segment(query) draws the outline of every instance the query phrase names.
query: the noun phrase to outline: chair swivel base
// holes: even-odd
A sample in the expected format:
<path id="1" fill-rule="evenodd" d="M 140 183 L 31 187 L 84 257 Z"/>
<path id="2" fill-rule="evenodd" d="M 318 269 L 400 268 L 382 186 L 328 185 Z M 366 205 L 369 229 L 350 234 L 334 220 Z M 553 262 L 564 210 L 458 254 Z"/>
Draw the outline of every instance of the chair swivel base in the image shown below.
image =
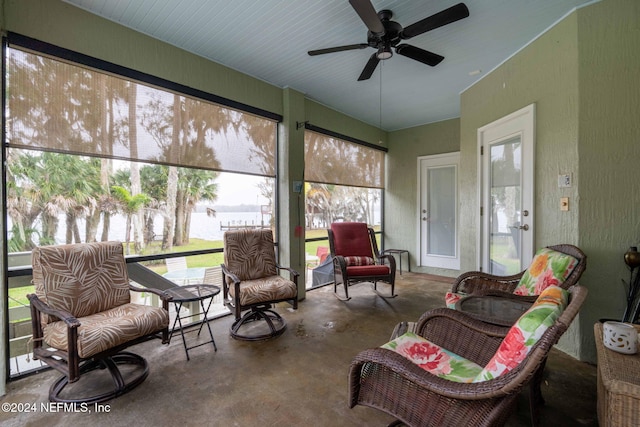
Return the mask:
<path id="1" fill-rule="evenodd" d="M 97 370 L 107 370 L 111 377 L 112 382 L 111 387 L 104 386 L 94 394 L 87 392 L 88 396 L 74 397 L 76 396 L 60 396 L 69 383 L 67 376 L 62 376 L 51 385 L 49 392 L 49 400 L 53 402 L 80 403 L 99 403 L 107 401 L 124 394 L 130 391 L 142 383 L 147 377 L 149 372 L 148 365 L 145 359 L 135 354 L 128 352 L 121 352 L 111 356 L 100 359 L 94 359 L 88 360 L 80 366 L 80 380 L 84 379 L 84 383 L 91 381 L 93 376 L 90 373 Z M 129 378 L 125 378 L 119 367 L 125 365 L 135 367 Z M 75 394 L 77 388 L 84 388 L 77 382 L 73 382 L 74 390 L 69 395 Z"/>
<path id="2" fill-rule="evenodd" d="M 276 337 L 282 334 L 286 328 L 286 321 L 277 313 L 270 309 L 258 308 L 254 308 L 245 313 L 242 317 L 234 322 L 230 329 L 230 334 L 234 339 L 246 341 L 257 341 L 264 340 Z"/>

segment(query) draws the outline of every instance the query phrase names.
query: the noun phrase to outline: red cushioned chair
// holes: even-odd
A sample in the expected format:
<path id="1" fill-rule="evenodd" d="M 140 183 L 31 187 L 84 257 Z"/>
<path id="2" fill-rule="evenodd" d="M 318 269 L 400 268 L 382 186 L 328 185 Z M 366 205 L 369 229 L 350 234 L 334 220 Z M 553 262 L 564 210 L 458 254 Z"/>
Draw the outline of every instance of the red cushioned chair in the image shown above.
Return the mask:
<path id="1" fill-rule="evenodd" d="M 373 229 L 368 227 L 366 223 L 350 222 L 343 222 L 339 223 L 332 223 L 328 232 L 331 256 L 333 257 L 334 271 L 334 294 L 341 300 L 349 300 L 348 289 L 350 285 L 362 282 L 372 282 L 377 293 L 377 281 L 390 283 L 391 291 L 387 297 L 396 297 L 394 292 L 396 267 L 394 257 L 389 255 L 380 255 L 378 249 Z M 345 297 L 338 296 L 337 288 L 340 284 L 344 285 Z"/>

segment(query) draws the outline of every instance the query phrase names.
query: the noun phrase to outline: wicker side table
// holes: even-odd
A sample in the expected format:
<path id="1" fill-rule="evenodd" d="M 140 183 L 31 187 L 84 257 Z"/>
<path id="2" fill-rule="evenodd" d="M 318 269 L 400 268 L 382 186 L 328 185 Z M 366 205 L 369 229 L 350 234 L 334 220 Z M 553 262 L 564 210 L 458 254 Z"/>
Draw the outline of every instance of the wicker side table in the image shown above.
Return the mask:
<path id="1" fill-rule="evenodd" d="M 640 421 L 640 354 L 628 355 L 618 353 L 607 348 L 603 345 L 602 323 L 597 322 L 594 326 L 594 330 L 597 353 L 597 409 L 598 419 L 600 427 L 619 426 L 637 426 Z"/>

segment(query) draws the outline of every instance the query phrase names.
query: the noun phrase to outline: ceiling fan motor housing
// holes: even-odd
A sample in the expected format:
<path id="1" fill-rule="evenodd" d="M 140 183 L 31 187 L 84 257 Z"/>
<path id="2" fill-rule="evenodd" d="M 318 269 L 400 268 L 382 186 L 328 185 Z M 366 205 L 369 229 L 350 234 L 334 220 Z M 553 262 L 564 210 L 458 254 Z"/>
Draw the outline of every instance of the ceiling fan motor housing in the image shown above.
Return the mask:
<path id="1" fill-rule="evenodd" d="M 399 23 L 390 20 L 393 15 L 392 10 L 384 10 L 378 11 L 378 15 L 384 27 L 385 31 L 381 34 L 368 31 L 368 42 L 369 46 L 379 49 L 385 47 L 394 47 L 401 41 L 400 34 L 403 28 Z"/>

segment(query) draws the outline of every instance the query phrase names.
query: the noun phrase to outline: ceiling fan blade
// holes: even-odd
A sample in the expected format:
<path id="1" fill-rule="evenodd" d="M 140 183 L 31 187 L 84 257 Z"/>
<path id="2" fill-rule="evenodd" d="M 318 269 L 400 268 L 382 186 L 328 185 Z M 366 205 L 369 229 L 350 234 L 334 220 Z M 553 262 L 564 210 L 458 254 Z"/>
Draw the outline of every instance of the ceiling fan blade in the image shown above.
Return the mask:
<path id="1" fill-rule="evenodd" d="M 375 9 L 369 0 L 349 0 L 350 4 L 360 17 L 367 27 L 372 33 L 380 35 L 385 33 L 385 29 Z"/>
<path id="2" fill-rule="evenodd" d="M 415 60 L 430 66 L 435 66 L 441 62 L 444 58 L 443 56 L 427 51 L 417 47 L 405 44 L 401 44 L 396 47 L 396 53 Z"/>
<path id="3" fill-rule="evenodd" d="M 368 48 L 370 45 L 362 43 L 364 44 L 357 44 L 341 46 L 329 48 L 314 50 L 308 51 L 308 55 L 313 56 L 319 55 L 336 52 L 352 50 Z"/>
<path id="4" fill-rule="evenodd" d="M 358 78 L 358 81 L 361 81 L 369 79 L 372 75 L 376 68 L 380 60 L 377 57 L 376 53 L 375 53 L 371 55 L 371 56 L 360 75 Z"/>
<path id="5" fill-rule="evenodd" d="M 449 8 L 408 26 L 399 34 L 402 39 L 408 39 L 416 36 L 459 20 L 469 16 L 469 11 L 467 7 L 464 3 L 460 3 Z"/>

